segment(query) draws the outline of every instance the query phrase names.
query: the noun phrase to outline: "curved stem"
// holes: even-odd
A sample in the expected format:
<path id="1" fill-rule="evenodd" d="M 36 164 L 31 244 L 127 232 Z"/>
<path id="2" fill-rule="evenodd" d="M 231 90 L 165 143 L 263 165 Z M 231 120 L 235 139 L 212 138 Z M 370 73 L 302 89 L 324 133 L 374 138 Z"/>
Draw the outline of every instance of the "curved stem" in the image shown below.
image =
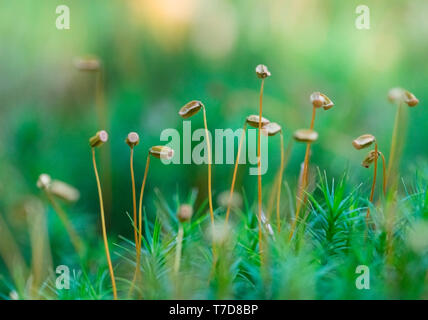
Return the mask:
<path id="1" fill-rule="evenodd" d="M 261 167 L 261 127 L 262 119 L 263 99 L 264 79 L 262 79 L 260 93 L 259 119 L 258 128 L 258 139 L 257 154 L 258 176 L 258 230 L 259 248 L 260 254 L 262 251 L 262 226 L 261 222 L 262 214 L 262 190 Z"/>
<path id="2" fill-rule="evenodd" d="M 137 246 L 136 263 L 136 267 L 133 280 L 131 286 L 129 293 L 129 295 L 131 295 L 136 282 L 139 276 L 140 270 L 141 258 L 141 254 L 142 232 L 142 205 L 145 187 L 147 177 L 150 163 L 150 153 L 148 153 L 147 157 L 145 170 L 141 189 L 140 194 L 139 202 L 138 223 L 138 241 Z"/>
<path id="3" fill-rule="evenodd" d="M 397 155 L 397 144 L 399 127 L 401 115 L 401 112 L 403 107 L 402 103 L 400 103 L 397 108 L 396 114 L 395 117 L 393 130 L 392 134 L 391 145 L 390 149 L 388 166 L 386 178 L 389 186 L 391 186 L 391 183 L 394 183 L 392 175 L 394 170 L 397 169 L 397 159 L 396 161 Z"/>
<path id="4" fill-rule="evenodd" d="M 83 256 L 83 243 L 81 239 L 78 235 L 73 226 L 66 213 L 61 207 L 55 200 L 53 196 L 48 192 L 50 191 L 45 191 L 45 193 L 49 201 L 66 229 L 67 232 L 70 238 L 72 244 L 80 258 L 84 257 Z"/>
<path id="5" fill-rule="evenodd" d="M 177 237 L 176 254 L 175 256 L 174 271 L 176 275 L 179 272 L 181 256 L 182 249 L 183 233 L 184 233 L 182 224 L 180 223 L 179 222 L 179 227 Z"/>
<path id="6" fill-rule="evenodd" d="M 307 176 L 308 169 L 308 165 L 310 152 L 310 148 L 311 144 L 309 143 L 308 142 L 305 157 L 304 171 L 303 174 L 303 188 L 305 189 L 307 185 L 308 181 L 308 174 Z M 317 108 L 313 107 L 312 117 L 311 121 L 310 130 L 313 130 L 316 113 L 316 109 Z"/>
<path id="7" fill-rule="evenodd" d="M 383 195 L 386 196 L 386 182 L 387 184 L 386 177 L 386 161 L 384 156 L 382 152 L 379 152 L 379 153 L 381 156 L 382 160 L 383 176 Z"/>
<path id="8" fill-rule="evenodd" d="M 313 106 L 312 115 L 310 127 L 310 130 L 313 130 L 314 128 L 314 124 L 316 113 L 316 108 L 314 107 Z"/>
<path id="9" fill-rule="evenodd" d="M 378 153 L 378 146 L 376 141 L 375 146 L 375 155 L 374 166 L 373 181 L 370 196 L 369 200 L 372 204 L 373 202 L 374 194 L 377 176 L 377 171 Z M 366 217 L 367 221 L 367 225 L 368 224 L 368 220 L 370 216 L 370 208 L 368 208 Z"/>
<path id="10" fill-rule="evenodd" d="M 289 240 L 291 240 L 293 236 L 296 227 L 300 212 L 302 206 L 304 201 L 302 198 L 303 198 L 303 194 L 306 188 L 307 182 L 307 175 L 309 158 L 310 150 L 311 143 L 307 143 L 305 156 L 304 161 L 304 166 L 302 178 L 301 186 L 299 189 L 298 195 L 296 199 L 297 204 L 296 207 L 296 211 L 295 218 L 293 222 L 291 231 L 290 232 Z M 316 113 L 316 109 L 317 108 L 313 107 L 312 116 L 310 127 L 310 130 L 313 130 Z"/>
<path id="11" fill-rule="evenodd" d="M 97 185 L 100 205 L 100 209 L 102 226 L 102 230 L 106 255 L 107 260 L 110 274 L 112 283 L 113 295 L 115 300 L 117 300 L 117 292 L 115 278 L 111 260 L 109 250 L 106 228 L 105 223 L 104 206 L 103 201 L 100 181 L 98 172 L 96 164 L 95 151 L 94 147 L 93 149 L 92 147 L 92 157 L 94 169 Z"/>
<path id="12" fill-rule="evenodd" d="M 209 133 L 207 123 L 206 110 L 204 105 L 202 109 L 203 111 L 204 125 L 207 144 L 208 154 L 208 195 L 210 214 L 212 234 L 214 234 L 214 215 L 213 210 L 212 195 L 212 191 L 211 187 L 212 183 L 211 174 L 211 166 L 212 158 L 211 149 L 211 145 L 209 137 Z M 215 270 L 217 259 L 216 250 L 215 245 L 213 240 L 212 249 L 213 258 L 212 263 L 212 270 Z"/>
<path id="13" fill-rule="evenodd" d="M 268 205 L 266 210 L 267 216 L 267 221 L 270 221 L 272 209 L 274 205 L 275 200 L 277 196 L 276 191 L 279 188 L 278 184 L 280 173 L 280 169 L 276 174 L 272 188 L 272 192 L 270 194 Z M 286 169 L 290 156 L 293 144 L 293 139 L 291 139 L 288 144 L 284 152 L 283 171 Z M 282 182 L 281 180 L 281 186 L 280 186 L 282 189 Z"/>
<path id="14" fill-rule="evenodd" d="M 133 161 L 134 149 L 132 146 L 130 149 L 130 167 L 131 175 L 132 191 L 133 209 L 133 213 L 134 233 L 134 237 L 136 249 L 136 253 L 138 254 L 138 249 L 137 244 L 138 240 L 137 221 L 137 217 L 136 198 L 135 181 L 134 170 Z"/>
<path id="15" fill-rule="evenodd" d="M 229 198 L 226 214 L 226 220 L 225 218 L 226 224 L 228 221 L 231 207 L 231 203 L 236 179 L 238 166 L 239 162 L 242 145 L 245 138 L 245 133 L 247 125 L 246 121 L 244 124 L 242 133 L 238 148 L 237 156 L 236 157 L 234 170 L 232 180 Z"/>
<path id="16" fill-rule="evenodd" d="M 280 135 L 280 139 L 281 147 L 280 145 L 281 153 L 281 162 L 279 174 L 279 178 L 277 186 L 277 194 L 276 209 L 276 213 L 277 223 L 278 233 L 279 233 L 281 229 L 280 222 L 280 201 L 282 185 L 282 179 L 284 167 L 284 154 L 283 139 L 283 135 L 281 131 Z"/>
<path id="17" fill-rule="evenodd" d="M 206 111 L 204 106 L 203 108 L 203 114 L 205 130 L 206 138 L 207 142 L 208 156 L 208 191 L 209 203 L 210 215 L 212 226 L 214 223 L 213 205 L 212 200 L 212 194 L 211 183 L 212 185 L 211 178 L 211 165 L 212 159 L 211 150 L 211 146 L 207 124 Z"/>

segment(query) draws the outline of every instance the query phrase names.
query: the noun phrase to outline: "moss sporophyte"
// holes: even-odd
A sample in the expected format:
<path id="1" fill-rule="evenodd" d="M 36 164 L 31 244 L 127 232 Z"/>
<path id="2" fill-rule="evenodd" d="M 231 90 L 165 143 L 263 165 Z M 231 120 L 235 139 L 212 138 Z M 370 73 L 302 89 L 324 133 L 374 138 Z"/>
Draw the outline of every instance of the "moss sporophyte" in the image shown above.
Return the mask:
<path id="1" fill-rule="evenodd" d="M 138 206 L 135 182 L 134 161 L 134 149 L 140 142 L 140 136 L 135 132 L 130 132 L 124 140 L 130 149 L 130 163 L 132 202 L 132 220 L 136 257 L 134 274 L 128 295 L 130 298 L 137 285 L 141 296 L 144 283 L 141 273 L 144 269 L 142 265 L 143 217 L 144 194 L 150 166 L 151 158 L 159 159 L 164 164 L 179 164 L 183 154 L 183 163 L 191 163 L 190 158 L 197 164 L 207 164 L 207 187 L 210 227 L 206 235 L 212 245 L 212 265 L 208 277 L 210 282 L 224 267 L 225 260 L 231 252 L 224 249 L 234 241 L 233 230 L 238 214 L 230 221 L 232 208 L 237 209 L 241 206 L 236 204 L 238 195 L 235 191 L 238 165 L 245 162 L 247 157 L 241 156 L 247 152 L 246 146 L 256 147 L 256 153 L 253 158 L 247 153 L 251 163 L 257 165 L 257 172 L 250 171 L 250 175 L 257 175 L 257 227 L 253 212 L 254 247 L 260 266 L 264 267 L 268 261 L 268 244 L 282 234 L 281 222 L 286 221 L 285 229 L 289 228 L 287 246 L 300 228 L 302 221 L 300 213 L 308 198 L 311 205 L 316 205 L 316 200 L 308 190 L 308 170 L 312 144 L 318 141 L 320 135 L 314 130 L 315 118 L 317 109 L 330 110 L 334 105 L 330 98 L 319 92 L 311 93 L 312 115 L 309 128 L 294 131 L 292 137 L 296 142 L 307 144 L 296 195 L 296 208 L 294 217 L 287 226 L 287 221 L 281 217 L 281 192 L 285 167 L 291 148 L 291 141 L 285 153 L 284 148 L 284 127 L 263 117 L 263 102 L 264 80 L 271 75 L 266 66 L 259 64 L 256 68 L 256 75 L 261 81 L 258 114 L 249 115 L 244 121 L 243 128 L 235 131 L 228 129 L 215 129 L 215 163 L 223 163 L 224 138 L 226 141 L 226 163 L 234 165 L 230 189 L 221 194 L 220 208 L 214 210 L 212 183 L 212 173 L 213 155 L 211 134 L 208 130 L 206 108 L 201 101 L 193 100 L 184 105 L 178 113 L 184 120 L 197 115 L 202 109 L 204 128 L 192 131 L 190 121 L 183 121 L 183 141 L 176 129 L 165 129 L 161 134 L 160 141 L 169 141 L 168 145 L 156 145 L 147 149 L 146 163 L 141 185 Z M 185 235 L 192 232 L 194 200 L 178 204 L 175 213 L 174 235 L 172 243 L 168 250 L 174 249 L 175 253 L 171 263 L 176 285 L 184 267 L 182 263 L 186 242 Z M 79 192 L 71 186 L 58 180 L 52 181 L 49 175 L 41 174 L 36 185 L 44 191 L 63 222 L 77 252 L 81 252 L 81 241 L 61 207 L 56 204 L 55 197 L 72 202 L 79 198 Z M 278 152 L 280 156 L 279 168 L 274 179 L 272 198 L 276 200 L 276 234 L 271 226 L 269 204 L 267 214 L 263 211 L 262 182 L 261 176 L 267 171 L 268 139 L 276 136 L 280 136 Z M 361 164 L 364 168 L 374 167 L 372 184 L 368 200 L 373 206 L 376 186 L 379 156 L 382 160 L 383 175 L 382 194 L 386 196 L 388 183 L 393 179 L 392 173 L 387 174 L 385 155 L 380 151 L 375 136 L 371 134 L 364 134 L 353 140 L 352 145 L 357 151 L 374 146 L 365 157 Z M 118 298 L 114 270 L 110 255 L 106 226 L 103 197 L 96 159 L 96 149 L 102 147 L 110 138 L 105 130 L 101 130 L 89 139 L 98 192 L 103 240 L 111 281 L 114 300 Z M 420 101 L 411 93 L 402 89 L 393 89 L 389 94 L 389 99 L 401 106 L 405 104 L 410 107 L 416 106 Z M 394 126 L 394 131 L 391 148 L 388 170 L 395 165 L 390 163 L 398 157 L 396 143 L 398 126 Z M 89 71 L 98 69 L 96 61 L 79 61 L 79 68 Z M 194 149 L 190 156 L 184 150 L 189 151 L 189 144 L 204 138 Z M 366 224 L 371 225 L 370 206 L 366 214 Z M 392 241 L 388 239 L 388 258 L 391 254 Z M 238 147 L 235 158 L 235 138 L 238 138 Z M 309 214 L 304 217 L 306 224 Z M 181 153 L 181 141 L 183 145 L 183 153 Z M 393 234 L 389 228 L 389 237 Z M 322 188 L 325 182 L 321 182 Z"/>

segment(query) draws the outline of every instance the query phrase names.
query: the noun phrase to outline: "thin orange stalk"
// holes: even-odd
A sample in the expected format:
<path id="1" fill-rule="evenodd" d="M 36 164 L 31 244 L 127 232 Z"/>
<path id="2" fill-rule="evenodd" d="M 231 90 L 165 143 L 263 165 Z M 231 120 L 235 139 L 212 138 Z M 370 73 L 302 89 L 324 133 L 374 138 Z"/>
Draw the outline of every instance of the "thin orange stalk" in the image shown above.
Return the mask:
<path id="1" fill-rule="evenodd" d="M 261 222 L 262 210 L 262 190 L 261 167 L 261 138 L 262 118 L 263 98 L 264 80 L 263 78 L 261 83 L 260 98 L 259 119 L 258 130 L 258 144 L 257 151 L 258 163 L 257 161 L 258 169 L 258 226 L 259 250 L 261 255 L 262 249 L 262 226 Z"/>
<path id="2" fill-rule="evenodd" d="M 55 200 L 53 196 L 47 191 L 45 191 L 45 193 L 49 201 L 66 229 L 67 232 L 70 238 L 71 242 L 77 253 L 80 257 L 81 259 L 83 256 L 83 243 L 71 223 L 66 213 L 61 207 Z"/>
<path id="3" fill-rule="evenodd" d="M 385 197 L 386 195 L 386 182 L 387 184 L 386 177 L 386 161 L 384 156 L 382 152 L 380 152 L 380 153 L 382 160 L 383 176 L 383 193 Z"/>
<path id="4" fill-rule="evenodd" d="M 370 196 L 369 201 L 372 202 L 373 202 L 375 187 L 377 176 L 377 171 L 378 153 L 378 146 L 376 141 L 375 146 L 375 153 L 374 168 L 373 181 Z M 367 223 L 368 225 L 368 220 L 370 216 L 370 208 L 368 208 L 366 217 Z"/>
<path id="5" fill-rule="evenodd" d="M 97 183 L 98 192 L 100 205 L 100 209 L 102 226 L 102 230 L 106 255 L 107 260 L 111 279 L 114 299 L 117 300 L 117 292 L 115 278 L 112 264 L 110 256 L 109 248 L 108 244 L 106 228 L 105 223 L 104 206 L 103 201 L 100 181 L 98 172 L 96 164 L 95 151 L 94 147 L 92 147 L 92 157 L 95 175 Z"/>
<path id="6" fill-rule="evenodd" d="M 278 233 L 279 233 L 281 229 L 280 224 L 280 201 L 282 185 L 282 179 L 284 167 L 284 154 L 283 139 L 283 135 L 281 131 L 280 135 L 281 151 L 281 163 L 280 167 L 279 178 L 277 186 L 277 194 L 276 209 L 276 213 L 277 223 Z"/>
<path id="7" fill-rule="evenodd" d="M 395 183 L 395 182 L 392 176 L 394 170 L 398 169 L 397 148 L 397 144 L 399 129 L 400 121 L 402 110 L 404 107 L 402 101 L 398 106 L 395 117 L 393 130 L 390 149 L 388 166 L 387 173 L 387 181 L 389 185 L 389 187 L 393 185 L 390 185 Z"/>
<path id="8" fill-rule="evenodd" d="M 311 120 L 310 129 L 313 130 L 314 128 L 314 124 L 316 113 L 316 109 L 317 108 L 313 107 L 312 117 Z"/>
<path id="9" fill-rule="evenodd" d="M 129 295 L 131 295 L 136 282 L 139 276 L 141 260 L 141 254 L 142 232 L 142 205 L 145 187 L 147 177 L 150 163 L 150 153 L 148 153 L 147 157 L 145 170 L 143 178 L 142 185 L 140 193 L 139 203 L 138 222 L 138 241 L 137 246 L 136 263 L 136 267 L 133 280 L 131 286 L 130 290 Z"/>
<path id="10" fill-rule="evenodd" d="M 301 187 L 299 190 L 298 196 L 296 200 L 297 204 L 295 216 L 290 233 L 289 240 L 291 240 L 293 236 L 297 223 L 302 205 L 303 205 L 304 200 L 302 199 L 304 190 L 306 189 L 307 181 L 307 175 L 309 158 L 310 150 L 311 143 L 307 143 L 306 151 L 305 156 L 304 162 L 304 166 L 302 178 Z M 311 123 L 310 128 L 313 131 L 316 112 L 316 108 L 314 106 L 313 108 Z"/>
<path id="11" fill-rule="evenodd" d="M 211 187 L 212 183 L 211 174 L 211 164 L 212 160 L 211 149 L 211 144 L 210 142 L 208 129 L 207 122 L 206 111 L 205 106 L 202 107 L 203 113 L 204 123 L 206 139 L 207 140 L 208 158 L 208 193 L 209 203 L 210 215 L 212 232 L 214 235 L 214 215 L 213 210 L 212 195 L 212 191 Z M 215 269 L 217 258 L 215 246 L 213 241 L 212 251 L 213 255 L 213 270 Z"/>
<path id="12" fill-rule="evenodd" d="M 267 212 L 267 220 L 270 221 L 272 209 L 276 198 L 277 198 L 277 193 L 275 192 L 271 192 L 268 205 L 266 212 Z M 291 153 L 293 142 L 293 140 L 290 140 L 290 142 L 285 150 L 284 154 L 283 167 L 283 171 L 286 169 L 289 158 Z M 280 170 L 278 170 L 277 174 L 276 174 L 272 188 L 273 191 L 278 190 L 278 188 L 282 188 L 282 185 L 278 186 L 280 173 Z M 281 183 L 282 184 L 282 180 Z"/>
<path id="13" fill-rule="evenodd" d="M 246 121 L 244 124 L 240 142 L 238 148 L 237 156 L 236 157 L 234 170 L 232 180 L 229 198 L 226 214 L 226 220 L 225 218 L 226 224 L 228 221 L 231 207 L 231 203 L 234 190 L 235 183 L 237 174 L 238 164 L 239 162 L 242 145 L 245 138 L 245 133 L 247 125 Z"/>
<path id="14" fill-rule="evenodd" d="M 137 218 L 136 197 L 135 182 L 134 169 L 133 162 L 134 148 L 130 146 L 130 163 L 131 181 L 132 187 L 133 207 L 133 215 L 134 231 L 134 235 L 136 250 L 137 255 L 138 253 L 138 249 L 137 245 L 138 239 L 137 222 Z"/>
<path id="15" fill-rule="evenodd" d="M 214 225 L 214 221 L 213 206 L 212 202 L 211 177 L 211 164 L 212 160 L 211 151 L 211 145 L 209 137 L 209 133 L 208 131 L 206 113 L 205 106 L 203 106 L 203 114 L 205 130 L 206 138 L 207 142 L 208 156 L 208 189 L 209 205 L 211 221 L 212 225 Z"/>

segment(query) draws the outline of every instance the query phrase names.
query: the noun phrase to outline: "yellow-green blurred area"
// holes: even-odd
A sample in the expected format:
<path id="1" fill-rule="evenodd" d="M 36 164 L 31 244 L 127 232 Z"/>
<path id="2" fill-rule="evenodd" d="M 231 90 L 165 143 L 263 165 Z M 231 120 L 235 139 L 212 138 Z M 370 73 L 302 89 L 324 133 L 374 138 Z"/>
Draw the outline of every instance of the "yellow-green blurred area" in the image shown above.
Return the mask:
<path id="1" fill-rule="evenodd" d="M 311 114 L 310 94 L 316 90 L 327 94 L 336 104 L 331 110 L 318 110 L 315 125 L 320 137 L 312 149 L 311 163 L 332 176 L 339 176 L 347 167 L 356 185 L 362 183 L 367 190 L 372 172 L 359 166 L 365 154 L 352 149 L 351 141 L 360 134 L 371 133 L 376 136 L 381 150 L 388 156 L 396 107 L 387 101 L 389 88 L 400 86 L 410 91 L 421 101 L 416 108 L 408 109 L 407 142 L 401 164 L 404 179 L 411 179 L 427 159 L 427 102 L 428 4 L 426 0 L 399 1 L 383 0 L 365 2 L 370 10 L 370 30 L 360 30 L 354 25 L 358 15 L 355 11 L 362 1 L 270 0 L 216 0 L 95 0 L 28 1 L 1 0 L 0 10 L 0 211 L 17 231 L 20 208 L 30 195 L 42 198 L 36 184 L 39 173 L 45 173 L 73 185 L 81 191 L 81 199 L 68 210 L 73 220 L 83 216 L 93 228 L 99 219 L 99 208 L 88 138 L 98 130 L 95 101 L 95 74 L 77 71 L 73 62 L 76 57 L 91 55 L 99 57 L 103 64 L 112 172 L 112 211 L 109 232 L 114 237 L 119 233 L 131 238 L 132 231 L 126 212 L 132 213 L 129 165 L 129 148 L 124 141 L 129 131 L 137 131 L 142 140 L 135 150 L 135 168 L 138 189 L 141 183 L 147 151 L 150 146 L 165 143 L 158 140 L 164 128 L 182 129 L 182 120 L 178 115 L 179 108 L 190 100 L 202 100 L 206 106 L 209 128 L 241 128 L 247 115 L 257 113 L 260 82 L 255 73 L 256 64 L 264 63 L 273 75 L 265 81 L 264 116 L 283 125 L 287 145 L 294 130 L 309 126 Z M 192 188 L 199 188 L 198 203 L 206 198 L 206 165 L 166 165 L 153 160 L 146 187 L 145 204 L 148 215 L 153 215 L 154 188 L 158 188 L 169 202 L 177 192 L 183 201 Z M 304 144 L 295 144 L 284 176 L 291 186 L 295 186 L 305 151 Z M 233 165 L 214 165 L 213 170 L 214 199 L 230 186 Z M 269 146 L 269 169 L 262 182 L 269 186 L 279 166 L 279 137 L 272 137 Z M 244 189 L 251 204 L 256 194 L 256 176 L 249 176 L 247 166 L 238 173 L 237 191 Z M 56 7 L 62 3 L 70 8 L 70 30 L 57 30 L 56 25 Z M 204 127 L 202 115 L 191 118 L 193 129 Z M 105 185 L 106 171 L 100 168 L 101 179 Z"/>

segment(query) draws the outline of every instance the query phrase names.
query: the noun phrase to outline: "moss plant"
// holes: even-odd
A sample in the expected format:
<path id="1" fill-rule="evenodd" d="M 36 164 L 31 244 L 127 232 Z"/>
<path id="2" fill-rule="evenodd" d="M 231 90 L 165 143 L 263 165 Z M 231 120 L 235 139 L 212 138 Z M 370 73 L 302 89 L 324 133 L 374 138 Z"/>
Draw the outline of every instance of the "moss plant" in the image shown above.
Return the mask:
<path id="1" fill-rule="evenodd" d="M 291 228 L 289 236 L 289 240 L 291 240 L 293 236 L 299 219 L 300 209 L 303 202 L 303 193 L 306 187 L 306 175 L 309 155 L 310 153 L 310 145 L 318 139 L 318 133 L 312 129 L 299 129 L 294 132 L 293 137 L 297 142 L 307 143 L 307 145 L 304 163 L 303 164 L 303 168 L 301 172 L 301 179 L 299 179 L 300 182 L 297 194 L 298 194 L 296 201 L 296 211 L 294 219 Z M 314 121 L 315 111 L 315 106 L 313 110 L 314 110 L 312 119 Z M 313 122 L 312 120 L 311 127 L 313 127 Z"/>
<path id="2" fill-rule="evenodd" d="M 38 188 L 42 190 L 46 196 L 49 202 L 60 219 L 66 230 L 69 236 L 71 242 L 76 252 L 82 260 L 84 252 L 84 247 L 83 242 L 75 230 L 67 214 L 57 202 L 55 198 L 55 194 L 59 195 L 58 194 L 58 187 L 55 188 L 55 185 L 50 176 L 46 174 L 41 174 L 38 179 L 37 184 Z M 74 195 L 70 198 L 63 192 L 60 193 L 62 198 L 74 199 Z"/>
<path id="3" fill-rule="evenodd" d="M 200 101 L 193 100 L 189 102 L 180 109 L 178 113 L 184 120 L 191 117 L 197 113 L 202 109 L 203 113 L 203 117 L 205 130 L 206 139 L 208 156 L 208 177 L 207 181 L 208 185 L 208 198 L 209 208 L 210 214 L 211 228 L 214 228 L 214 223 L 215 223 L 213 207 L 212 196 L 212 178 L 211 165 L 212 161 L 211 146 L 208 128 L 207 124 L 206 109 L 204 104 Z M 213 256 L 212 262 L 212 266 L 214 269 L 217 261 L 217 256 L 215 246 L 213 242 L 212 252 Z"/>
<path id="4" fill-rule="evenodd" d="M 280 125 L 274 122 L 272 122 L 262 127 L 262 134 L 269 136 L 274 136 L 278 134 L 280 135 L 280 153 L 281 157 L 280 166 L 278 174 L 278 181 L 276 191 L 276 221 L 278 233 L 280 233 L 281 228 L 280 221 L 280 205 L 281 191 L 282 181 L 284 166 L 284 142 L 282 129 Z M 268 219 L 269 222 L 269 216 Z"/>
<path id="5" fill-rule="evenodd" d="M 244 142 L 245 137 L 245 133 L 247 126 L 247 122 L 245 122 L 243 126 L 242 134 L 240 140 L 238 147 L 238 150 L 235 162 L 234 170 L 233 173 L 231 186 L 229 195 L 229 199 L 227 203 L 227 207 L 225 221 L 227 223 L 229 219 L 230 212 L 232 199 L 233 196 L 238 167 L 240 156 L 242 145 Z"/>
<path id="6" fill-rule="evenodd" d="M 54 273 L 51 249 L 49 241 L 47 216 L 43 204 L 32 201 L 31 205 L 26 211 L 28 230 L 29 238 L 31 245 L 31 281 L 27 282 L 27 286 L 26 290 L 30 293 L 31 299 L 42 299 L 42 294 L 40 288 L 46 283 L 52 282 L 54 279 Z M 18 262 L 14 258 L 13 264 Z"/>
<path id="7" fill-rule="evenodd" d="M 258 128 L 259 120 L 259 116 L 255 115 L 251 115 L 247 117 L 245 122 L 243 126 L 243 129 L 241 137 L 235 162 L 231 186 L 229 195 L 229 199 L 227 205 L 226 215 L 225 222 L 228 223 L 234 190 L 237 173 L 242 146 L 244 142 L 245 138 L 245 133 L 247 128 L 247 124 L 251 126 L 251 127 Z M 265 118 L 262 117 L 262 124 L 263 126 L 269 124 L 270 121 Z"/>
<path id="8" fill-rule="evenodd" d="M 134 147 L 139 144 L 139 137 L 137 133 L 136 132 L 133 132 L 129 133 L 125 141 L 128 145 L 130 148 L 130 162 L 131 184 L 132 192 L 133 214 L 134 234 L 134 238 L 136 250 L 136 251 L 138 255 L 138 248 L 137 244 L 138 242 L 137 219 L 136 195 L 135 186 L 135 181 L 133 161 L 134 155 Z"/>
<path id="9" fill-rule="evenodd" d="M 155 157 L 155 158 L 168 160 L 172 158 L 174 154 L 174 150 L 166 146 L 154 146 L 149 149 L 146 160 L 146 165 L 142 183 L 139 200 L 138 223 L 138 239 L 137 248 L 136 263 L 136 267 L 133 280 L 130 288 L 129 295 L 131 295 L 135 286 L 135 284 L 139 277 L 141 260 L 142 231 L 142 209 L 144 193 L 147 177 L 149 169 L 151 156 Z"/>
<path id="10" fill-rule="evenodd" d="M 100 206 L 101 221 L 103 238 L 104 240 L 105 251 L 109 269 L 112 285 L 113 295 L 115 300 L 117 300 L 117 291 L 115 278 L 112 264 L 110 256 L 108 241 L 107 237 L 105 217 L 104 210 L 104 206 L 101 187 L 99 176 L 96 164 L 95 148 L 102 146 L 108 139 L 108 135 L 106 131 L 102 130 L 97 132 L 95 136 L 91 137 L 89 141 L 91 147 L 92 153 L 93 166 L 97 184 Z"/>
<path id="11" fill-rule="evenodd" d="M 283 181 L 279 182 L 280 177 L 280 171 L 279 169 L 277 173 L 276 173 L 272 189 L 273 190 L 270 194 L 267 210 L 267 217 L 268 221 L 270 221 L 272 210 L 278 199 L 278 194 L 274 191 L 279 189 L 281 193 L 282 185 L 281 186 L 277 185 Z M 280 161 L 283 163 L 282 167 L 282 171 L 285 171 L 286 168 L 290 157 L 293 145 L 293 139 L 290 139 L 290 140 L 285 149 L 283 153 L 283 161 Z"/>
<path id="12" fill-rule="evenodd" d="M 101 59 L 95 56 L 83 56 L 75 59 L 74 62 L 75 67 L 80 71 L 93 75 L 95 76 L 94 83 L 95 87 L 94 89 L 95 107 L 97 127 L 109 130 L 110 126 L 108 113 L 109 113 L 107 106 L 105 97 L 104 78 L 105 71 Z M 112 187 L 111 164 L 111 151 L 110 146 L 108 143 L 100 152 L 100 166 L 104 173 L 104 192 L 106 196 L 104 201 L 106 220 L 108 223 L 112 205 L 111 201 L 112 197 Z"/>
<path id="13" fill-rule="evenodd" d="M 259 114 L 257 142 L 257 155 L 258 177 L 258 230 L 259 248 L 260 254 L 263 250 L 262 245 L 262 188 L 261 165 L 261 135 L 262 123 L 263 103 L 263 99 L 264 81 L 267 77 L 272 76 L 268 69 L 265 65 L 259 65 L 256 68 L 256 72 L 257 76 L 261 79 L 260 95 L 259 102 Z"/>
<path id="14" fill-rule="evenodd" d="M 399 165 L 403 145 L 398 142 L 403 139 L 404 133 L 402 128 L 403 126 L 402 122 L 403 120 L 405 110 L 404 109 L 406 104 L 409 107 L 414 107 L 419 104 L 419 100 L 410 92 L 401 88 L 392 88 L 388 94 L 388 98 L 391 103 L 397 104 L 397 106 L 392 135 L 390 148 L 388 165 L 387 174 L 387 183 L 388 187 L 393 187 L 395 190 L 397 181 Z"/>
<path id="15" fill-rule="evenodd" d="M 304 203 L 304 194 L 306 187 L 308 183 L 307 178 L 310 150 L 311 142 L 307 142 L 307 145 L 305 154 L 303 172 L 302 179 L 302 183 L 299 189 L 297 198 L 296 199 L 296 207 L 295 220 L 292 225 L 295 226 L 299 217 L 300 212 L 301 208 Z M 313 130 L 315 121 L 316 111 L 319 108 L 323 108 L 324 110 L 328 110 L 334 106 L 333 102 L 325 95 L 319 92 L 315 92 L 311 94 L 310 99 L 313 107 L 311 121 L 309 130 Z M 292 238 L 294 230 L 294 227 L 293 227 L 290 234 L 290 239 Z"/>
<path id="16" fill-rule="evenodd" d="M 362 166 L 368 169 L 373 162 L 374 164 L 374 168 L 372 185 L 369 200 L 372 204 L 373 201 L 376 183 L 378 164 L 378 159 L 379 155 L 382 155 L 383 167 L 383 191 L 385 195 L 386 182 L 385 177 L 385 159 L 383 155 L 378 149 L 378 144 L 375 137 L 370 134 L 365 134 L 353 140 L 352 144 L 356 150 L 360 150 L 368 147 L 374 143 L 374 150 L 370 151 L 363 161 Z M 366 216 L 367 226 L 370 218 L 370 208 L 368 208 Z"/>
<path id="17" fill-rule="evenodd" d="M 187 204 L 182 204 L 178 209 L 177 215 L 178 221 L 178 229 L 176 241 L 176 253 L 174 263 L 174 273 L 177 275 L 179 271 L 180 267 L 181 256 L 182 248 L 182 244 L 184 232 L 183 227 L 183 223 L 189 222 L 193 214 L 193 209 L 191 205 Z"/>
<path id="18" fill-rule="evenodd" d="M 383 180 L 382 189 L 384 197 L 386 196 L 387 179 L 386 168 L 386 161 L 385 157 L 383 153 L 379 151 L 379 155 L 381 156 L 382 162 L 383 176 L 382 174 Z"/>
<path id="19" fill-rule="evenodd" d="M 186 119 L 193 116 L 197 113 L 202 109 L 203 113 L 204 124 L 206 136 L 206 140 L 208 153 L 208 199 L 209 203 L 210 217 L 212 225 L 214 224 L 214 216 L 212 198 L 212 191 L 211 187 L 212 183 L 211 178 L 211 161 L 212 163 L 211 146 L 207 123 L 206 110 L 204 104 L 200 101 L 194 101 L 189 102 L 185 105 L 179 110 L 179 114 L 182 118 Z"/>

